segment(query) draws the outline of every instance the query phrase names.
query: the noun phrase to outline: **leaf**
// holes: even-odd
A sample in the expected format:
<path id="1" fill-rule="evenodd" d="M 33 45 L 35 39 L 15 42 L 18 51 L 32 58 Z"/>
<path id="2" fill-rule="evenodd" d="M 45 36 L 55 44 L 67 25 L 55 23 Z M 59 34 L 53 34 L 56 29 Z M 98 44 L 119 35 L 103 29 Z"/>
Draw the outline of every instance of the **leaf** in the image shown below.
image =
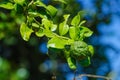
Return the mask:
<path id="1" fill-rule="evenodd" d="M 59 33 L 60 35 L 64 35 L 68 32 L 69 28 L 69 26 L 67 25 L 63 22 L 64 23 L 60 23 L 59 26 Z"/>
<path id="2" fill-rule="evenodd" d="M 0 3 L 0 7 L 7 9 L 14 9 L 14 5 L 13 4 L 8 2 L 9 3 L 1 4 Z"/>
<path id="3" fill-rule="evenodd" d="M 91 55 L 92 57 L 94 54 L 94 49 L 92 45 L 88 45 L 88 48 Z"/>
<path id="4" fill-rule="evenodd" d="M 51 31 L 55 31 L 57 29 L 57 25 L 53 24 L 52 23 L 51 30 Z"/>
<path id="5" fill-rule="evenodd" d="M 37 0 L 38 1 L 34 2 L 35 5 L 46 8 L 47 6 L 43 3 L 41 1 Z"/>
<path id="6" fill-rule="evenodd" d="M 87 21 L 84 20 L 80 22 L 79 27 Z"/>
<path id="7" fill-rule="evenodd" d="M 32 23 L 32 26 L 36 28 L 39 28 L 39 25 L 35 23 Z"/>
<path id="8" fill-rule="evenodd" d="M 64 0 L 55 0 L 53 1 L 58 1 L 62 3 L 66 4 L 68 3 Z"/>
<path id="9" fill-rule="evenodd" d="M 51 24 L 51 21 L 45 18 L 42 19 L 42 24 L 44 25 L 45 29 L 49 30 L 51 26 L 52 22 Z"/>
<path id="10" fill-rule="evenodd" d="M 48 12 L 51 16 L 55 16 L 57 12 L 57 9 L 51 5 L 48 5 L 46 8 Z"/>
<path id="11" fill-rule="evenodd" d="M 43 30 L 44 29 L 39 29 L 36 33 L 35 31 L 36 36 L 41 37 L 43 37 L 45 34 Z"/>
<path id="12" fill-rule="evenodd" d="M 28 41 L 32 32 L 34 31 L 28 27 L 25 23 L 22 23 L 20 27 L 20 32 L 23 39 L 23 40 Z"/>
<path id="13" fill-rule="evenodd" d="M 22 5 L 18 4 L 13 5 L 15 6 L 15 10 L 17 14 L 23 14 L 24 13 L 24 9 Z"/>
<path id="14" fill-rule="evenodd" d="M 86 67 L 90 65 L 91 64 L 90 59 L 90 57 L 85 57 L 87 58 L 77 61 L 81 64 L 79 65 Z"/>
<path id="15" fill-rule="evenodd" d="M 80 21 L 80 15 L 78 14 L 72 19 L 71 24 L 71 25 L 75 26 L 79 25 Z"/>
<path id="16" fill-rule="evenodd" d="M 44 32 L 45 36 L 50 37 L 48 38 L 53 38 L 55 35 L 56 34 L 51 31 L 46 29 L 44 29 Z"/>
<path id="17" fill-rule="evenodd" d="M 66 24 L 68 19 L 70 15 L 68 14 L 69 15 L 64 15 L 64 19 L 66 19 L 61 23 L 59 25 L 59 34 L 61 35 L 65 35 L 69 30 L 69 26 Z"/>
<path id="18" fill-rule="evenodd" d="M 28 12 L 29 15 L 33 17 L 37 17 L 46 18 L 46 16 L 41 14 L 37 12 Z"/>
<path id="19" fill-rule="evenodd" d="M 26 1 L 24 0 L 14 0 L 14 2 L 18 4 L 23 5 L 23 3 Z"/>
<path id="20" fill-rule="evenodd" d="M 74 58 L 70 57 L 68 57 L 67 60 L 67 62 L 69 66 L 72 70 L 75 70 L 76 68 L 76 60 Z"/>
<path id="21" fill-rule="evenodd" d="M 82 27 L 84 26 L 80 27 L 80 37 L 84 37 L 82 38 L 86 37 L 90 37 L 93 33 L 91 30 L 86 27 Z"/>
<path id="22" fill-rule="evenodd" d="M 75 41 L 76 37 L 76 28 L 74 27 L 70 27 L 69 32 L 70 38 L 74 39 Z"/>
<path id="23" fill-rule="evenodd" d="M 66 41 L 64 39 L 56 37 L 53 37 L 53 38 L 49 40 L 47 45 L 48 49 L 50 46 L 52 48 L 63 49 L 66 44 Z"/>

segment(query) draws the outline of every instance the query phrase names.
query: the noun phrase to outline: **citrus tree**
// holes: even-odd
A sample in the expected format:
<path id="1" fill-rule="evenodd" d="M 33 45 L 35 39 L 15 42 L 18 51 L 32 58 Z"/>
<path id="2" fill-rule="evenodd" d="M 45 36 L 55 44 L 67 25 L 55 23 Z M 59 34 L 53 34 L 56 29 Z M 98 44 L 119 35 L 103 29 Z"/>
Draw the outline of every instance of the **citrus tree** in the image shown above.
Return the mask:
<path id="1" fill-rule="evenodd" d="M 32 35 L 36 36 L 40 38 L 42 37 L 46 37 L 47 41 L 47 48 L 49 49 L 47 53 L 51 59 L 56 59 L 56 55 L 58 57 L 62 57 L 65 59 L 69 66 L 72 70 L 76 70 L 76 64 L 78 63 L 82 66 L 86 66 L 90 65 L 90 60 L 94 53 L 94 50 L 92 45 L 88 45 L 85 41 L 85 38 L 90 37 L 93 33 L 91 30 L 83 25 L 86 21 L 82 19 L 84 13 L 82 11 L 78 11 L 75 16 L 68 12 L 63 14 L 61 14 L 61 10 L 60 7 L 62 6 L 58 6 L 54 5 L 57 3 L 60 3 L 60 5 L 68 5 L 66 1 L 67 0 L 51 0 L 54 4 L 45 4 L 44 1 L 46 0 L 7 0 L 0 3 L 0 7 L 4 9 L 8 10 L 8 14 L 6 15 L 11 15 L 14 20 L 14 21 L 6 23 L 9 25 L 4 24 L 0 22 L 0 25 L 2 25 L 2 27 L 0 27 L 0 39 L 1 39 L 12 32 L 16 31 L 19 28 L 20 33 L 23 40 L 28 41 Z M 8 17 L 5 17 L 4 11 L 0 13 L 2 18 L 5 19 Z M 7 29 L 9 32 L 6 34 L 4 31 Z M 16 26 L 17 25 L 13 23 L 17 23 L 19 26 L 18 28 L 14 26 Z M 9 11 L 10 12 L 12 13 L 9 14 Z M 8 27 L 11 25 L 12 27 Z M 10 29 L 13 27 L 14 29 Z M 57 17 L 60 16 L 62 17 Z"/>

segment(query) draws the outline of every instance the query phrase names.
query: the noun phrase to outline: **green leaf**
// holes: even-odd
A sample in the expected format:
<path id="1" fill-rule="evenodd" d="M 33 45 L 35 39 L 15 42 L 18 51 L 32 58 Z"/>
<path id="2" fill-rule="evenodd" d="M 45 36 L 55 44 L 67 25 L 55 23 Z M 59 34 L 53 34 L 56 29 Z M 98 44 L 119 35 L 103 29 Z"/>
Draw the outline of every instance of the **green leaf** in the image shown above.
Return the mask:
<path id="1" fill-rule="evenodd" d="M 51 5 L 49 5 L 45 8 L 49 11 L 48 12 L 51 16 L 55 16 L 57 12 L 57 9 Z"/>
<path id="2" fill-rule="evenodd" d="M 85 57 L 87 58 L 77 61 L 81 64 L 79 65 L 86 67 L 90 65 L 91 64 L 90 59 L 90 57 Z"/>
<path id="3" fill-rule="evenodd" d="M 80 21 L 80 15 L 78 14 L 72 19 L 71 24 L 71 25 L 75 26 L 79 25 Z"/>
<path id="4" fill-rule="evenodd" d="M 64 19 L 66 19 L 61 23 L 59 25 L 59 34 L 61 35 L 65 35 L 69 30 L 69 26 L 67 25 L 67 21 L 70 15 L 68 14 L 69 15 L 64 15 Z"/>
<path id="5" fill-rule="evenodd" d="M 58 1 L 62 3 L 66 4 L 68 3 L 64 0 L 55 0 L 53 1 Z"/>
<path id="6" fill-rule="evenodd" d="M 52 48 L 63 49 L 66 44 L 66 41 L 64 39 L 56 37 L 53 37 L 53 38 L 49 40 L 47 45 L 48 49 L 50 46 Z"/>
<path id="7" fill-rule="evenodd" d="M 60 23 L 59 26 L 59 33 L 60 35 L 64 35 L 68 32 L 69 28 L 69 26 L 67 25 L 63 22 L 64 23 Z"/>
<path id="8" fill-rule="evenodd" d="M 87 21 L 84 20 L 80 22 L 79 27 Z"/>
<path id="9" fill-rule="evenodd" d="M 17 14 L 23 14 L 24 13 L 24 9 L 22 5 L 18 4 L 13 5 L 15 6 L 15 10 Z"/>
<path id="10" fill-rule="evenodd" d="M 48 38 L 53 38 L 55 35 L 56 34 L 51 31 L 46 29 L 44 29 L 44 32 L 45 36 L 50 37 Z"/>
<path id="11" fill-rule="evenodd" d="M 32 23 L 32 26 L 36 28 L 39 28 L 39 25 L 35 23 Z"/>
<path id="12" fill-rule="evenodd" d="M 70 27 L 69 32 L 70 38 L 74 39 L 75 41 L 76 37 L 76 28 L 74 27 Z"/>
<path id="13" fill-rule="evenodd" d="M 46 16 L 41 14 L 37 12 L 28 12 L 29 16 L 33 17 L 37 17 L 46 18 Z"/>
<path id="14" fill-rule="evenodd" d="M 53 24 L 52 23 L 51 30 L 51 31 L 55 31 L 57 29 L 57 25 Z"/>
<path id="15" fill-rule="evenodd" d="M 9 3 L 0 4 L 0 7 L 7 9 L 14 9 L 14 5 L 13 4 L 8 2 Z"/>
<path id="16" fill-rule="evenodd" d="M 52 22 L 51 24 L 51 21 L 45 18 L 42 19 L 42 24 L 44 25 L 45 29 L 49 30 L 51 26 Z"/>
<path id="17" fill-rule="evenodd" d="M 36 0 L 38 1 L 34 2 L 35 5 L 46 8 L 47 6 L 39 0 Z"/>
<path id="18" fill-rule="evenodd" d="M 86 37 L 90 37 L 93 33 L 91 30 L 86 27 L 82 27 L 84 26 L 80 27 L 80 37 L 82 38 Z"/>
<path id="19" fill-rule="evenodd" d="M 24 4 L 25 0 L 14 0 L 15 3 L 22 5 Z"/>
<path id="20" fill-rule="evenodd" d="M 70 69 L 75 70 L 76 68 L 76 60 L 74 58 L 70 57 L 68 57 L 67 60 L 68 66 L 69 64 Z"/>
<path id="21" fill-rule="evenodd" d="M 28 27 L 25 23 L 22 23 L 20 27 L 20 32 L 23 39 L 23 40 L 28 41 L 32 32 L 34 31 Z"/>
<path id="22" fill-rule="evenodd" d="M 94 49 L 92 45 L 88 45 L 88 48 L 91 55 L 92 57 L 94 54 Z"/>
<path id="23" fill-rule="evenodd" d="M 40 28 L 36 33 L 35 31 L 36 36 L 41 37 L 43 37 L 45 34 L 43 30 L 43 29 Z"/>

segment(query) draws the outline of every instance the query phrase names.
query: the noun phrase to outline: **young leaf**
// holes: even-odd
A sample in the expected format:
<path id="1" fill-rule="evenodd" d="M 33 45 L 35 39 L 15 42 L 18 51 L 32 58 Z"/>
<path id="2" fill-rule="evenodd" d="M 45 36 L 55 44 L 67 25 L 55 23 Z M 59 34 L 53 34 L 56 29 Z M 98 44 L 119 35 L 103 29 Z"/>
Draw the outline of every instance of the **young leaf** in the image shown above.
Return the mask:
<path id="1" fill-rule="evenodd" d="M 76 37 L 76 28 L 74 27 L 70 27 L 69 32 L 70 38 L 74 39 L 75 41 Z"/>
<path id="2" fill-rule="evenodd" d="M 66 19 L 61 23 L 59 25 L 59 34 L 61 35 L 65 35 L 69 30 L 69 26 L 67 25 L 67 21 L 70 15 L 68 14 L 69 15 L 64 15 L 64 19 Z"/>
<path id="3" fill-rule="evenodd" d="M 45 35 L 45 34 L 43 30 L 44 29 L 39 29 L 35 34 L 37 35 L 35 36 L 42 37 Z"/>
<path id="4" fill-rule="evenodd" d="M 53 1 L 58 1 L 62 3 L 66 4 L 68 3 L 64 0 L 55 0 Z"/>
<path id="5" fill-rule="evenodd" d="M 33 17 L 37 17 L 46 18 L 46 16 L 41 14 L 37 12 L 28 12 L 29 16 Z"/>
<path id="6" fill-rule="evenodd" d="M 65 22 L 61 23 L 59 25 L 59 33 L 60 35 L 64 35 L 68 32 L 69 28 L 70 27 L 66 24 L 65 23 Z"/>
<path id="7" fill-rule="evenodd" d="M 24 0 L 14 0 L 14 2 L 18 4 L 23 5 L 23 3 L 26 1 Z"/>
<path id="8" fill-rule="evenodd" d="M 56 34 L 51 31 L 46 29 L 44 29 L 44 32 L 45 36 L 50 37 L 48 38 L 52 38 L 56 35 L 53 34 Z"/>
<path id="9" fill-rule="evenodd" d="M 0 4 L 0 7 L 7 9 L 14 9 L 14 5 L 13 4 L 8 2 L 9 3 L 4 4 Z"/>
<path id="10" fill-rule="evenodd" d="M 75 26 L 79 25 L 80 21 L 80 15 L 78 14 L 72 19 L 71 24 L 71 25 Z"/>
<path id="11" fill-rule="evenodd" d="M 25 23 L 22 23 L 20 27 L 20 32 L 23 39 L 23 40 L 28 41 L 32 32 L 34 31 L 28 27 Z"/>
<path id="12" fill-rule="evenodd" d="M 49 11 L 48 12 L 51 16 L 55 16 L 57 12 L 57 9 L 51 5 L 49 5 L 45 8 Z"/>
<path id="13" fill-rule="evenodd" d="M 84 26 L 80 27 L 80 37 L 84 37 L 82 38 L 86 37 L 90 37 L 91 36 L 93 32 L 89 29 L 86 27 L 82 27 Z"/>
<path id="14" fill-rule="evenodd" d="M 70 57 L 68 57 L 67 60 L 68 66 L 69 64 L 70 69 L 75 70 L 76 68 L 76 60 L 74 58 Z"/>
<path id="15" fill-rule="evenodd" d="M 92 45 L 88 45 L 88 48 L 91 55 L 92 57 L 94 54 L 94 49 Z"/>
<path id="16" fill-rule="evenodd" d="M 84 20 L 80 22 L 79 27 L 87 21 Z"/>
<path id="17" fill-rule="evenodd" d="M 63 49 L 66 44 L 66 41 L 64 39 L 56 37 L 53 37 L 53 38 L 49 40 L 47 45 L 48 49 L 50 46 L 52 48 Z"/>
<path id="18" fill-rule="evenodd" d="M 42 19 L 42 24 L 44 25 L 45 29 L 49 30 L 51 26 L 52 22 L 51 24 L 51 21 L 45 18 Z"/>
<path id="19" fill-rule="evenodd" d="M 57 25 L 53 24 L 51 26 L 51 31 L 55 31 L 57 29 Z"/>
<path id="20" fill-rule="evenodd" d="M 46 8 L 47 6 L 39 0 L 36 0 L 38 1 L 34 2 L 35 5 Z"/>

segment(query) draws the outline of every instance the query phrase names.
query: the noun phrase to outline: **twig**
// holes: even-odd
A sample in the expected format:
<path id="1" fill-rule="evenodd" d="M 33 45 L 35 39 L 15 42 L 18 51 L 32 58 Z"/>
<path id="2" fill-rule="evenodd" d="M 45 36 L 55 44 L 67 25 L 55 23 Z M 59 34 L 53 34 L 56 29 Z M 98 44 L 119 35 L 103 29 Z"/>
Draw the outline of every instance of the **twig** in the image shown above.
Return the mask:
<path id="1" fill-rule="evenodd" d="M 74 72 L 74 76 L 73 80 L 76 80 L 76 69 Z"/>
<path id="2" fill-rule="evenodd" d="M 82 74 L 77 77 L 81 79 L 79 80 L 81 80 L 83 79 L 81 78 L 86 76 L 87 77 L 96 78 L 100 78 L 108 80 L 113 80 L 107 77 L 95 75 L 89 74 Z"/>

